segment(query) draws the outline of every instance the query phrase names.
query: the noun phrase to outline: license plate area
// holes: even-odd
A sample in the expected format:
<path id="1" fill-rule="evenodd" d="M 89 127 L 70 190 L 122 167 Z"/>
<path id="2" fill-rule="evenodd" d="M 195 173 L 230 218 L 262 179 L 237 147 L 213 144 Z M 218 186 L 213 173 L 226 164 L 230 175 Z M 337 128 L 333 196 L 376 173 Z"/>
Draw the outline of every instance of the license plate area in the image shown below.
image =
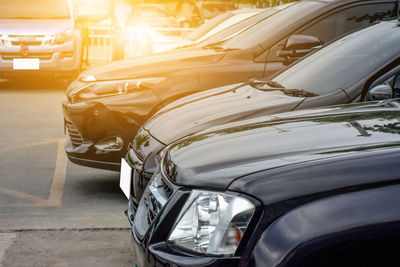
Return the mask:
<path id="1" fill-rule="evenodd" d="M 13 61 L 13 69 L 16 70 L 39 70 L 40 68 L 40 62 L 39 58 L 14 58 Z"/>
<path id="2" fill-rule="evenodd" d="M 121 162 L 120 181 L 120 187 L 123 192 L 128 199 L 129 199 L 131 194 L 132 180 L 132 169 L 129 165 L 124 158 L 121 158 Z"/>

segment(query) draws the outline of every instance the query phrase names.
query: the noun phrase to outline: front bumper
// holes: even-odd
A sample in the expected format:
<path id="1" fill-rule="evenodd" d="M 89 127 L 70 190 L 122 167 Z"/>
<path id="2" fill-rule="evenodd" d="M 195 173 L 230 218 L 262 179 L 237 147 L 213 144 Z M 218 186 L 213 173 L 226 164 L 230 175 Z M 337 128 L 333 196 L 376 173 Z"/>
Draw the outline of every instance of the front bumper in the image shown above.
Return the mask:
<path id="1" fill-rule="evenodd" d="M 0 72 L 3 77 L 11 77 L 22 74 L 27 75 L 31 74 L 34 75 L 47 74 L 51 73 L 59 75 L 67 75 L 79 70 L 81 66 L 81 43 L 76 41 L 71 41 L 64 44 L 47 47 L 45 46 L 30 46 L 28 58 L 39 58 L 40 64 L 40 70 L 13 70 L 13 58 L 22 58 L 19 46 L 0 46 Z"/>
<path id="2" fill-rule="evenodd" d="M 69 159 L 74 163 L 84 166 L 110 170 L 119 171 L 121 157 L 125 156 L 128 146 L 137 130 L 137 125 L 128 123 L 120 116 L 116 118 L 117 114 L 113 114 L 103 105 L 98 105 L 91 103 L 82 102 L 74 104 L 65 101 L 62 106 L 64 115 L 65 129 L 68 138 L 65 147 L 65 151 Z M 118 139 L 118 146 L 104 149 L 104 144 L 113 139 Z"/>

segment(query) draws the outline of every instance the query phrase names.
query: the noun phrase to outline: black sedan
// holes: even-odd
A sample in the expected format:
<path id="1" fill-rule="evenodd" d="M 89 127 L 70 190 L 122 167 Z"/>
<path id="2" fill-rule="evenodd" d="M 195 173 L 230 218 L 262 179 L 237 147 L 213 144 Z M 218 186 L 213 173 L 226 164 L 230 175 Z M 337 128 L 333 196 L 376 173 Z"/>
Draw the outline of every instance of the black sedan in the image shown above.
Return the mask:
<path id="1" fill-rule="evenodd" d="M 172 144 L 163 150 L 158 170 L 151 179 L 137 209 L 131 199 L 128 211 L 128 215 L 132 228 L 134 254 L 133 259 L 138 266 L 357 266 L 400 266 L 400 210 L 397 205 L 400 199 L 400 103 L 393 100 L 388 101 L 328 107 L 306 112 L 307 116 L 293 116 L 289 120 L 243 124 L 189 137 Z"/>
<path id="2" fill-rule="evenodd" d="M 268 77 L 280 70 L 321 45 L 358 28 L 364 27 L 384 18 L 392 17 L 397 14 L 397 0 L 370 0 L 364 1 L 348 0 L 338 1 L 300 1 L 284 7 L 276 7 L 256 15 L 258 19 L 251 28 L 243 28 L 241 32 L 235 31 L 233 37 L 226 39 L 226 31 L 231 32 L 230 28 L 223 32 L 224 38 L 218 43 L 209 43 L 201 47 L 196 46 L 126 61 L 122 61 L 87 71 L 67 88 L 67 100 L 63 105 L 66 126 L 70 137 L 66 144 L 66 152 L 71 161 L 84 165 L 118 170 L 120 158 L 126 153 L 127 147 L 142 124 L 158 110 L 174 100 L 193 93 L 220 86 L 246 81 L 250 78 Z"/>
<path id="3" fill-rule="evenodd" d="M 156 167 L 155 161 L 157 152 L 170 143 L 183 137 L 218 125 L 252 118 L 260 120 L 264 120 L 263 116 L 283 112 L 308 108 L 385 98 L 390 98 L 399 94 L 400 82 L 400 46 L 396 44 L 400 41 L 400 28 L 397 21 L 388 21 L 379 23 L 344 37 L 334 42 L 287 69 L 270 80 L 256 80 L 251 83 L 213 89 L 183 98 L 165 107 L 146 123 L 136 136 L 128 153 L 131 158 L 135 158 L 135 164 L 130 166 L 135 169 L 133 177 L 137 190 L 142 190 L 150 178 Z"/>

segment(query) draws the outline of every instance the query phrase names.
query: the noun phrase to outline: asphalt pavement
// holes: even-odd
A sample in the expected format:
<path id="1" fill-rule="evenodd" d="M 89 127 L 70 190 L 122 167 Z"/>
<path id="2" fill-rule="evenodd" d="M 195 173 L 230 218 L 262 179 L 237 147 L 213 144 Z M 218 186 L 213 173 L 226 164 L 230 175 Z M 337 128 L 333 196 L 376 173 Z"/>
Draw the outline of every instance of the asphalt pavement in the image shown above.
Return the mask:
<path id="1" fill-rule="evenodd" d="M 130 226 L 124 214 L 128 202 L 119 188 L 119 174 L 115 172 L 82 167 L 69 162 L 63 150 L 65 139 L 61 104 L 65 97 L 64 90 L 65 82 L 46 79 L 36 80 L 26 80 L 22 78 L 18 81 L 11 81 L 0 80 L 0 265 L 7 266 L 132 266 L 130 247 Z"/>

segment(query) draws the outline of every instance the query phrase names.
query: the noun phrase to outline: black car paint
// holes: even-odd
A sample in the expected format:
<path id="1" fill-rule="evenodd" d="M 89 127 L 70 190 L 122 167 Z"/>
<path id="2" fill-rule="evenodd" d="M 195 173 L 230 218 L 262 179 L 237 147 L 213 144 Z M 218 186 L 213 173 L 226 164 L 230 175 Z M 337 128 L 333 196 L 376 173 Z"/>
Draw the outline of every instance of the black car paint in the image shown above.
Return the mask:
<path id="1" fill-rule="evenodd" d="M 165 155 L 163 165 L 174 164 L 176 172 L 163 174 L 175 192 L 142 243 L 137 239 L 133 228 L 134 259 L 142 266 L 166 266 L 175 264 L 179 266 L 299 266 L 292 263 L 301 260 L 315 250 L 315 245 L 307 248 L 310 244 L 326 245 L 333 240 L 345 242 L 349 237 L 349 233 L 392 223 L 399 228 L 400 212 L 393 203 L 398 203 L 400 196 L 399 158 L 400 148 L 400 106 L 396 101 L 334 107 L 312 113 L 306 117 L 287 116 L 287 120 L 265 123 L 256 123 L 217 130 L 213 132 L 187 138 L 171 145 Z M 235 256 L 226 258 L 204 257 L 186 252 L 170 246 L 166 240 L 191 188 L 211 189 L 249 196 L 259 202 L 256 213 Z M 241 173 L 236 172 L 247 164 L 247 169 Z M 221 175 L 209 176 L 208 174 L 219 171 Z M 266 149 L 266 145 L 274 145 L 276 149 Z M 340 137 L 336 128 L 344 130 Z M 251 147 L 253 154 L 246 153 Z M 256 162 L 265 164 L 252 164 Z"/>
<path id="2" fill-rule="evenodd" d="M 147 182 L 156 168 L 155 159 L 156 153 L 173 141 L 206 129 L 253 118 L 259 121 L 267 120 L 266 115 L 287 111 L 341 103 L 358 102 L 364 99 L 365 92 L 371 87 L 382 83 L 400 71 L 400 58 L 396 58 L 392 62 L 379 65 L 370 73 L 365 73 L 361 79 L 345 88 L 339 88 L 328 94 L 312 97 L 298 97 L 288 96 L 280 92 L 265 92 L 254 88 L 248 85 L 237 84 L 231 87 L 227 86 L 195 94 L 178 100 L 162 109 L 141 127 L 128 152 L 128 158 L 135 159 L 136 164 L 130 164 L 136 170 L 132 180 L 136 184 L 135 191 L 135 203 L 138 201 Z M 396 21 L 382 23 L 361 31 L 363 36 L 371 34 L 371 31 L 381 32 L 381 26 L 391 31 L 398 31 Z M 275 77 L 279 77 L 304 62 L 307 58 Z M 305 79 L 311 79 L 318 74 L 317 69 L 315 73 L 310 71 Z M 349 36 L 337 42 L 346 43 L 352 41 Z M 354 38 L 358 38 L 360 34 L 356 33 Z M 335 41 L 331 46 L 335 48 Z M 310 58 L 318 55 L 311 55 Z M 311 68 L 315 67 L 311 63 Z"/>
<path id="3" fill-rule="evenodd" d="M 251 45 L 245 49 L 234 50 L 213 48 L 207 49 L 192 47 L 127 61 L 122 61 L 88 71 L 84 75 L 94 75 L 98 81 L 141 78 L 162 77 L 167 79 L 157 84 L 149 84 L 143 83 L 143 90 L 123 95 L 98 97 L 93 99 L 80 99 L 73 92 L 89 83 L 78 80 L 71 84 L 67 91 L 68 100 L 63 104 L 65 117 L 69 124 L 75 126 L 72 130 L 80 133 L 84 146 L 73 145 L 69 140 L 66 144 L 66 151 L 69 158 L 79 164 L 117 170 L 119 165 L 120 158 L 125 154 L 128 145 L 141 125 L 153 114 L 163 106 L 183 96 L 204 90 L 232 83 L 246 81 L 250 78 L 270 76 L 289 64 L 275 59 L 270 61 L 270 48 L 278 43 L 278 47 L 282 46 L 288 36 L 297 32 L 314 23 L 321 18 L 329 15 L 340 9 L 358 5 L 377 3 L 389 3 L 395 5 L 395 1 L 361 1 L 348 0 L 331 2 L 309 1 L 293 5 L 293 11 L 289 12 L 291 20 L 287 20 L 277 32 L 265 37 L 260 43 Z M 93 145 L 103 139 L 115 135 L 121 137 L 125 143 L 120 151 L 105 152 L 94 149 Z M 296 6 L 301 4 L 306 6 L 299 13 Z"/>

